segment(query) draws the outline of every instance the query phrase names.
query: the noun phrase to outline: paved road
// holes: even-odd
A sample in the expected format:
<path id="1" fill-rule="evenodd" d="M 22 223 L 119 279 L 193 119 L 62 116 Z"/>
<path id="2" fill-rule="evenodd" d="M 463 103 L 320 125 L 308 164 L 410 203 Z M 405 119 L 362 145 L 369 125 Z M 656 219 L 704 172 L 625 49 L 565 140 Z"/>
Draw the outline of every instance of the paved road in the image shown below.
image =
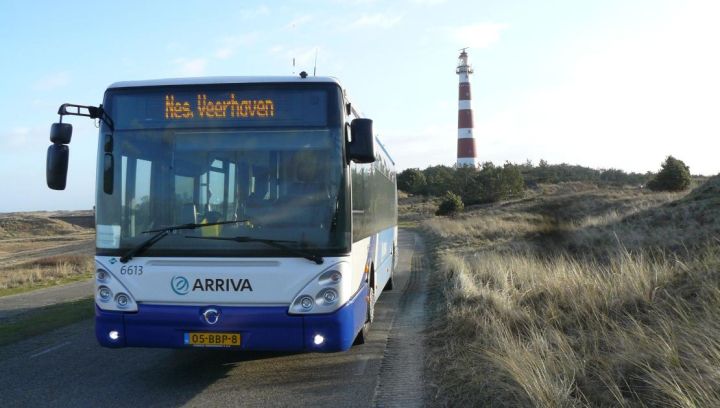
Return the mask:
<path id="1" fill-rule="evenodd" d="M 94 284 L 92 278 L 89 280 L 40 289 L 29 292 L 0 297 L 0 323 L 5 319 L 11 317 L 39 308 L 59 303 L 72 301 L 93 296 Z"/>
<path id="2" fill-rule="evenodd" d="M 395 276 L 396 289 L 381 296 L 376 308 L 376 318 L 368 342 L 345 353 L 321 354 L 272 354 L 193 349 L 182 350 L 148 349 L 103 349 L 95 344 L 92 321 L 85 321 L 18 343 L 0 348 L 0 405 L 5 406 L 101 406 L 105 407 L 152 406 L 158 407 L 183 406 L 213 407 L 218 406 L 421 406 L 423 402 L 422 372 L 423 352 L 421 337 L 424 320 L 424 298 L 415 298 L 424 294 L 425 271 L 415 252 L 422 249 L 422 244 L 415 234 L 400 231 L 400 264 Z M 403 350 L 402 358 L 387 358 Z M 411 324 L 404 324 L 406 315 L 410 317 Z M 395 381 L 388 381 L 391 374 Z"/>

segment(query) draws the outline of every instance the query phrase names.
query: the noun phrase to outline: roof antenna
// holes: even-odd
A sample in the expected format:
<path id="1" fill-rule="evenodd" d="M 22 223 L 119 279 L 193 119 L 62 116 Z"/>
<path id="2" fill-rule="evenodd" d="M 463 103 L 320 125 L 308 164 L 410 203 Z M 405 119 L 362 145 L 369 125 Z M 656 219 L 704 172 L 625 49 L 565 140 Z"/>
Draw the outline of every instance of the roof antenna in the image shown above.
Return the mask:
<path id="1" fill-rule="evenodd" d="M 295 75 L 295 57 L 293 57 L 292 61 L 293 61 L 292 63 L 293 67 L 292 74 Z"/>
<path id="2" fill-rule="evenodd" d="M 316 51 L 314 65 L 313 72 L 313 76 L 316 76 L 317 59 L 318 53 L 318 49 L 316 46 Z"/>

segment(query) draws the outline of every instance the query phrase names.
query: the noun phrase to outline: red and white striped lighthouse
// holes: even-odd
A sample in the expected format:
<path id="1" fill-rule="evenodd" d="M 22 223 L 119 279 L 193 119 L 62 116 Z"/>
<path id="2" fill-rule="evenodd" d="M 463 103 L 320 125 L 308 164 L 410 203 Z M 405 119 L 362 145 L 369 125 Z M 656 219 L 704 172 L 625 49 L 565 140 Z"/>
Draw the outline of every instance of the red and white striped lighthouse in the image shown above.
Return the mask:
<path id="1" fill-rule="evenodd" d="M 468 65 L 466 47 L 461 50 L 456 72 L 459 76 L 458 134 L 457 155 L 457 167 L 469 166 L 476 167 L 477 163 L 475 140 L 473 133 L 473 116 L 471 106 L 471 94 L 469 78 L 469 74 L 473 73 L 472 67 Z"/>

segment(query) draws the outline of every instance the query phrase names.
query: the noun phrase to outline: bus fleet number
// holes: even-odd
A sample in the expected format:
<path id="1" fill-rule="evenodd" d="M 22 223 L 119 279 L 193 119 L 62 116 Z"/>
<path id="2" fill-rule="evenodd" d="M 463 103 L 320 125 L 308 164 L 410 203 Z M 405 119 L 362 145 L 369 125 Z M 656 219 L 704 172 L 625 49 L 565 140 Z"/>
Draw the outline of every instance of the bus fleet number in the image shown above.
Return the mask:
<path id="1" fill-rule="evenodd" d="M 143 274 L 143 266 L 139 265 L 125 265 L 120 267 L 120 274 L 123 275 L 134 275 L 139 276 Z"/>

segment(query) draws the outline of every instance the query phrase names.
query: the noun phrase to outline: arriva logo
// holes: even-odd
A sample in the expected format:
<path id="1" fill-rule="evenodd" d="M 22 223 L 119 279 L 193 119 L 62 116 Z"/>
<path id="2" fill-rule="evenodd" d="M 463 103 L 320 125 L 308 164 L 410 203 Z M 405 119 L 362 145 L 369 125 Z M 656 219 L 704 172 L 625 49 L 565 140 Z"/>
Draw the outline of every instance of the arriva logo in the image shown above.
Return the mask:
<path id="1" fill-rule="evenodd" d="M 181 295 L 185 295 L 190 292 L 190 288 L 189 281 L 185 277 L 181 276 L 174 276 L 171 280 L 171 287 L 174 293 Z"/>
<path id="2" fill-rule="evenodd" d="M 190 292 L 242 292 L 247 291 L 252 292 L 253 288 L 249 280 L 242 278 L 207 278 L 203 279 L 195 278 L 192 288 L 188 279 L 182 276 L 174 276 L 171 280 L 171 289 L 178 295 L 186 295 Z"/>

